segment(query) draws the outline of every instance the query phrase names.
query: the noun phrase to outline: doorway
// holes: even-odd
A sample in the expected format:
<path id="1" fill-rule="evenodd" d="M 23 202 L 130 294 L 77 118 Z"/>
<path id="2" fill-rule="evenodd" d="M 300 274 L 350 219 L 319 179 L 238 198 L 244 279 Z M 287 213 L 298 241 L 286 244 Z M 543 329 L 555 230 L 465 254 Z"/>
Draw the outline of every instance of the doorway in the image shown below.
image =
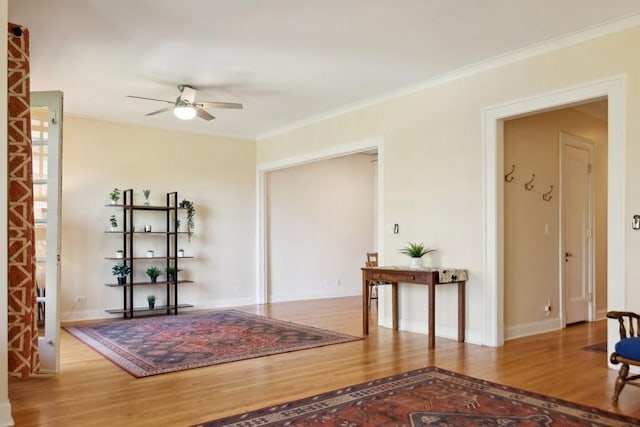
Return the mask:
<path id="1" fill-rule="evenodd" d="M 488 107 L 483 110 L 485 182 L 485 261 L 484 278 L 485 303 L 484 308 L 485 316 L 482 344 L 492 346 L 500 346 L 504 344 L 505 331 L 504 314 L 504 223 L 503 210 L 504 204 L 503 181 L 505 173 L 504 166 L 504 121 L 511 118 L 542 111 L 560 108 L 606 97 L 608 101 L 608 117 L 607 198 L 606 206 L 607 216 L 606 256 L 607 262 L 607 307 L 623 307 L 625 303 L 626 278 L 625 231 L 624 122 L 625 112 L 624 93 L 625 79 L 623 75 L 613 77 L 547 93 L 533 95 L 528 98 Z M 610 324 L 607 331 L 610 352 L 617 336 L 615 325 Z"/>
<path id="2" fill-rule="evenodd" d="M 598 251 L 598 263 L 594 262 L 594 244 L 606 241 L 606 206 L 607 100 L 589 103 L 605 113 L 600 117 L 587 114 L 584 107 L 570 107 L 537 113 L 504 121 L 504 168 L 507 172 L 504 181 L 504 257 L 505 335 L 507 339 L 558 329 L 569 323 L 594 319 L 591 303 L 594 299 L 594 266 L 606 273 L 606 252 Z M 606 184 L 598 186 L 598 191 L 604 193 L 596 199 L 604 206 L 599 211 L 597 229 L 605 231 L 596 239 L 594 233 L 594 201 L 592 178 L 597 170 L 597 180 Z M 598 152 L 597 163 L 593 162 L 593 143 L 590 151 L 587 139 L 576 135 L 588 135 L 596 140 Z M 606 274 L 600 278 L 602 313 L 606 305 Z M 594 174 L 589 173 L 593 164 Z"/>

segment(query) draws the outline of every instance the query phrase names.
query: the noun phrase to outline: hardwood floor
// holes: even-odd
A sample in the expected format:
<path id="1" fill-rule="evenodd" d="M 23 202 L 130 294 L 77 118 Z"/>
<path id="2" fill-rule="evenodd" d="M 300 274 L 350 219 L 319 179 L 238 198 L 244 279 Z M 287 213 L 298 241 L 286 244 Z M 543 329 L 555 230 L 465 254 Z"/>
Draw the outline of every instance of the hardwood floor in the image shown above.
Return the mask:
<path id="1" fill-rule="evenodd" d="M 17 426 L 186 426 L 279 403 L 410 370 L 432 365 L 472 376 L 587 405 L 640 418 L 640 387 L 626 387 L 617 406 L 609 402 L 616 372 L 607 368 L 605 353 L 582 350 L 584 346 L 606 341 L 606 321 L 581 324 L 563 330 L 510 341 L 500 348 L 486 347 L 437 338 L 435 350 L 427 350 L 427 340 L 425 335 L 376 327 L 374 315 L 369 337 L 365 340 L 138 379 L 133 377 L 63 331 L 62 342 L 61 372 L 55 376 L 42 376 L 25 379 L 9 378 L 9 392 L 13 417 Z M 240 307 L 241 310 L 355 335 L 361 335 L 360 297 L 343 298 Z"/>

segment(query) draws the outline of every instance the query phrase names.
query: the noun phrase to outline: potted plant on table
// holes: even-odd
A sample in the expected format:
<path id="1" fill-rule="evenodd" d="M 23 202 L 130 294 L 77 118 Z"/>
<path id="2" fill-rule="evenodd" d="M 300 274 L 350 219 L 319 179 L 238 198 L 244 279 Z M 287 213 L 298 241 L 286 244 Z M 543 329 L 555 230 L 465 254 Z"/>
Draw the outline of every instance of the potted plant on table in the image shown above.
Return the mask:
<path id="1" fill-rule="evenodd" d="M 152 283 L 156 283 L 157 281 L 158 276 L 161 274 L 161 270 L 155 266 L 151 266 L 146 269 L 146 273 L 150 278 Z"/>
<path id="2" fill-rule="evenodd" d="M 423 243 L 416 243 L 408 242 L 408 245 L 400 249 L 399 252 L 400 253 L 411 257 L 411 268 L 423 268 L 423 261 L 422 257 L 425 255 L 435 251 L 435 249 L 426 249 Z"/>
<path id="3" fill-rule="evenodd" d="M 112 274 L 117 277 L 118 284 L 126 284 L 126 279 L 128 274 L 129 275 L 131 271 L 131 267 L 125 264 L 117 264 L 113 266 L 112 270 Z"/>
<path id="4" fill-rule="evenodd" d="M 149 294 L 147 297 L 147 298 L 149 309 L 154 309 L 155 305 L 156 298 L 154 294 Z"/>

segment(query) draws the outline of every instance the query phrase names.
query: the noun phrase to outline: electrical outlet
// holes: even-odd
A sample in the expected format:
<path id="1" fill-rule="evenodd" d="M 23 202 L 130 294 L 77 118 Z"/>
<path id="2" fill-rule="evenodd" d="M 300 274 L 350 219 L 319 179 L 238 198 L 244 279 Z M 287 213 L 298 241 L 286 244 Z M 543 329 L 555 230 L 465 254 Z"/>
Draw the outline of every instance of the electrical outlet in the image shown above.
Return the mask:
<path id="1" fill-rule="evenodd" d="M 551 306 L 548 304 L 544 306 L 544 311 L 546 312 L 550 312 L 551 310 Z"/>

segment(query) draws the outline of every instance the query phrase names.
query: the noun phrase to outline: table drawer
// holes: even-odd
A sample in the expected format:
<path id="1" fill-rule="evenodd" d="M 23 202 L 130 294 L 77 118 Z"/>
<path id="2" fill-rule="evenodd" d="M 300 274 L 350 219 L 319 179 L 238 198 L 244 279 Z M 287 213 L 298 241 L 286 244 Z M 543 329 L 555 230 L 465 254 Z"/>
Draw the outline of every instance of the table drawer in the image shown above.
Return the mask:
<path id="1" fill-rule="evenodd" d="M 426 279 L 429 283 L 431 282 L 430 278 L 433 273 L 420 273 L 416 272 L 415 274 L 407 273 L 400 273 L 396 272 L 392 273 L 384 272 L 374 272 L 371 274 L 372 280 L 386 282 L 418 283 L 424 283 Z M 437 280 L 437 272 L 436 274 L 436 282 Z"/>

